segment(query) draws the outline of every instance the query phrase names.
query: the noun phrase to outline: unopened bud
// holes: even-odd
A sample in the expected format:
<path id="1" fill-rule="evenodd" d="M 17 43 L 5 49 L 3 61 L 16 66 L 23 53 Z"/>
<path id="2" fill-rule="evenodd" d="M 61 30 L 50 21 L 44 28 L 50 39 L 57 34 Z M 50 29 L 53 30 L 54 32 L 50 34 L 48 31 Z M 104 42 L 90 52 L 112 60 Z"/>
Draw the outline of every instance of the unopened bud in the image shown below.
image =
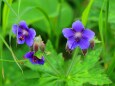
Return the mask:
<path id="1" fill-rule="evenodd" d="M 44 45 L 43 40 L 40 45 L 40 49 L 43 53 L 45 49 L 45 43 Z"/>
<path id="2" fill-rule="evenodd" d="M 87 49 L 82 49 L 82 52 L 84 56 L 86 55 L 87 51 Z"/>
<path id="3" fill-rule="evenodd" d="M 66 52 L 68 52 L 70 54 L 72 50 L 70 49 L 69 48 L 66 42 L 66 48 L 65 46 Z"/>
<path id="4" fill-rule="evenodd" d="M 39 48 L 39 46 L 37 42 L 34 42 L 33 47 L 33 51 L 37 52 Z"/>
<path id="5" fill-rule="evenodd" d="M 39 37 L 35 37 L 33 45 L 31 48 L 31 51 L 34 51 L 36 52 L 40 49 L 43 53 L 45 49 L 45 45 L 42 40 L 41 36 L 37 36 Z"/>
<path id="6" fill-rule="evenodd" d="M 95 43 L 93 39 L 92 41 L 91 39 L 90 44 L 91 49 L 94 49 Z"/>

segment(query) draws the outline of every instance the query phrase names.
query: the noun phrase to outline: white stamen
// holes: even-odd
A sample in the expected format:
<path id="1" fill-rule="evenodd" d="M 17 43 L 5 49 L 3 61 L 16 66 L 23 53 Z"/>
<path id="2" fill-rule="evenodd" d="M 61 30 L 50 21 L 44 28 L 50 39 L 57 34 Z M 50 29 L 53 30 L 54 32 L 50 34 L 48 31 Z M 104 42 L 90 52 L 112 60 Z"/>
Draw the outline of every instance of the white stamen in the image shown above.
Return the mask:
<path id="1" fill-rule="evenodd" d="M 25 30 L 23 30 L 23 35 L 28 35 L 28 32 Z"/>
<path id="2" fill-rule="evenodd" d="M 81 32 L 76 32 L 75 34 L 75 38 L 81 38 L 82 34 Z"/>

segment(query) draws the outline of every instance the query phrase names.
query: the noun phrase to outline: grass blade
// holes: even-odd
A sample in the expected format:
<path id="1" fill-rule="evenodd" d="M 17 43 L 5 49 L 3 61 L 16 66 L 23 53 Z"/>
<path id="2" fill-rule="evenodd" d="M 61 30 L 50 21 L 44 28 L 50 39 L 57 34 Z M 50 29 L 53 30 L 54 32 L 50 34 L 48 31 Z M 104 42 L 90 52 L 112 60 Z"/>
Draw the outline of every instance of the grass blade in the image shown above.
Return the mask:
<path id="1" fill-rule="evenodd" d="M 16 62 L 14 60 L 12 60 L 0 59 L 0 61 L 9 62 Z M 20 62 L 18 63 L 22 62 L 26 62 L 28 60 L 18 60 L 17 62 Z"/>
<path id="2" fill-rule="evenodd" d="M 1 78 L 4 78 L 4 71 L 2 70 L 4 70 L 3 66 L 3 62 L 1 62 L 0 69 L 0 82 L 1 80 L 0 85 L 1 86 L 3 85 L 2 82 L 3 79 Z M 0 33 L 1 35 L 1 31 L 2 27 L 1 29 L 2 19 L 2 0 L 0 0 Z M 0 59 L 2 59 L 2 42 L 0 40 Z"/>
<path id="3" fill-rule="evenodd" d="M 99 18 L 99 29 L 101 40 L 102 45 L 103 49 L 102 54 L 103 52 L 103 58 L 105 65 L 104 63 L 105 67 L 106 69 L 108 64 L 106 63 L 107 59 L 107 48 L 106 46 L 107 40 L 106 41 L 107 37 L 108 21 L 108 7 L 109 5 L 108 0 L 104 0 L 100 13 Z M 103 12 L 105 5 L 106 7 L 105 13 Z M 105 14 L 105 18 L 104 16 Z"/>
<path id="4" fill-rule="evenodd" d="M 0 86 L 2 86 L 2 72 L 3 66 L 3 62 L 1 62 L 0 67 L 0 79 L 1 83 L 0 81 Z M 2 42 L 0 40 L 0 59 L 2 59 Z"/>
<path id="5" fill-rule="evenodd" d="M 95 0 L 90 0 L 90 1 L 88 5 L 82 14 L 82 22 L 85 27 L 88 19 L 88 17 L 89 13 L 92 5 L 94 1 Z"/>
<path id="6" fill-rule="evenodd" d="M 4 37 L 6 33 L 7 23 L 10 9 L 8 8 L 11 8 L 12 9 L 10 5 L 12 4 L 12 0 L 6 0 L 8 1 L 4 0 L 3 0 L 5 4 L 4 3 L 3 11 L 3 15 L 2 13 L 3 18 L 2 23 L 3 21 L 2 25 L 3 33 Z"/>
<path id="7" fill-rule="evenodd" d="M 99 32 L 100 32 L 100 37 L 101 37 L 102 45 L 104 49 L 104 38 L 103 35 L 105 35 L 103 34 L 104 23 L 103 22 L 104 20 L 103 20 L 103 12 L 102 13 L 103 9 L 101 9 L 101 11 L 99 16 Z M 103 5 L 104 6 L 104 5 Z M 103 7 L 102 8 L 103 8 Z"/>
<path id="8" fill-rule="evenodd" d="M 19 0 L 18 3 L 18 18 L 20 14 L 20 8 L 21 0 Z"/>
<path id="9" fill-rule="evenodd" d="M 23 74 L 23 71 L 20 65 L 18 64 L 17 59 L 15 55 L 10 47 L 7 43 L 0 34 L 0 37 L 3 42 L 9 50 L 11 53 L 14 60 L 22 72 Z"/>

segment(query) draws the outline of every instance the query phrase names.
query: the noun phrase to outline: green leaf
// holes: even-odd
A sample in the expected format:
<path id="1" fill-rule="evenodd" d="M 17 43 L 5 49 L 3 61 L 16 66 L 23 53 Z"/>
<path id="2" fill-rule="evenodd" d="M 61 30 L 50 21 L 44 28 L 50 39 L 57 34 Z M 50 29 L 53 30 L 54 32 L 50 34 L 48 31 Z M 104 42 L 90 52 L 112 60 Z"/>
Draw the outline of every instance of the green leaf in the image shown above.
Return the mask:
<path id="1" fill-rule="evenodd" d="M 27 67 L 24 72 L 23 78 L 21 78 L 17 81 L 18 80 L 13 80 L 15 81 L 14 85 L 20 82 L 22 82 L 17 86 L 24 86 L 29 84 L 24 81 L 28 81 L 30 82 L 29 85 L 33 85 L 34 84 L 36 86 L 36 85 L 45 86 L 65 86 L 63 85 L 70 86 L 81 86 L 87 83 L 94 85 L 102 85 L 111 83 L 111 82 L 107 76 L 104 72 L 103 68 L 100 66 L 99 61 L 100 57 L 101 49 L 95 49 L 89 52 L 88 53 L 84 59 L 81 59 L 77 54 L 77 52 L 76 51 L 73 57 L 75 58 L 73 59 L 68 61 L 64 61 L 64 57 L 63 59 L 62 54 L 57 54 L 53 47 L 51 42 L 49 41 L 47 41 L 46 46 L 44 57 L 45 57 L 45 64 L 43 65 L 34 65 L 29 62 L 25 62 L 25 66 Z M 36 55 L 39 56 L 42 54 L 38 51 Z M 70 70 L 68 74 L 67 75 L 68 69 Z M 17 53 L 19 54 L 19 52 L 18 51 Z M 17 77 L 21 76 L 19 75 L 20 76 L 15 76 Z M 20 52 L 21 53 L 22 53 L 21 51 Z"/>
<path id="2" fill-rule="evenodd" d="M 110 84 L 111 82 L 108 78 L 107 76 L 102 69 L 102 68 L 99 64 L 98 62 L 100 53 L 101 51 L 101 49 L 98 49 L 94 50 L 90 52 L 88 52 L 88 56 L 87 54 L 85 58 L 82 62 L 82 59 L 81 61 L 77 61 L 74 65 L 70 73 L 67 78 L 67 84 L 71 84 L 72 86 L 72 83 L 76 84 L 76 86 L 81 86 L 86 83 L 89 83 L 95 85 L 99 85 Z"/>
<path id="3" fill-rule="evenodd" d="M 61 52 L 60 54 L 57 54 L 52 45 L 50 41 L 48 41 L 46 45 L 46 49 L 45 50 L 47 55 L 46 56 L 48 57 L 46 57 L 50 62 L 51 60 L 51 63 L 55 66 L 59 67 L 59 65 L 62 66 L 64 61 L 64 57 L 63 59 Z"/>
<path id="4" fill-rule="evenodd" d="M 22 72 L 23 74 L 23 70 L 17 61 L 17 58 L 14 53 L 12 49 L 7 43 L 1 35 L 0 34 L 0 38 L 2 41 L 6 46 L 11 53 L 13 58 L 17 65 L 20 69 Z"/>
<path id="5" fill-rule="evenodd" d="M 104 23 L 103 15 L 104 17 L 103 11 L 105 3 L 104 1 L 102 7 L 102 8 L 100 12 L 99 21 L 99 27 L 100 35 L 102 43 L 103 49 L 104 47 L 104 31 L 105 33 L 104 29 L 104 25 L 103 21 Z"/>
<path id="6" fill-rule="evenodd" d="M 3 35 L 5 35 L 7 30 L 6 29 L 7 27 L 9 14 L 10 8 L 12 9 L 10 5 L 12 4 L 12 0 L 3 0 L 5 3 L 3 9 L 3 15 L 2 13 L 3 17 L 3 22 L 2 20 L 3 24 L 2 22 Z"/>
<path id="7" fill-rule="evenodd" d="M 94 1 L 95 0 L 90 0 L 90 1 L 88 5 L 82 14 L 82 22 L 85 27 L 88 19 L 88 17 L 89 13 L 92 5 Z"/>
<path id="8" fill-rule="evenodd" d="M 60 5 L 59 6 L 57 2 L 56 6 L 57 5 L 56 9 L 53 14 L 52 16 L 48 15 L 51 21 L 51 24 L 53 28 L 52 30 L 56 36 L 58 36 L 62 33 L 62 29 L 69 26 L 71 24 L 73 17 L 73 13 L 71 7 L 65 2 L 63 3 L 62 4 L 62 5 L 60 9 L 61 9 L 60 15 L 59 13 L 58 13 Z M 49 27 L 47 22 L 46 19 L 41 19 L 40 21 L 33 23 L 33 27 L 34 26 L 38 28 L 42 31 L 46 32 L 47 34 L 47 30 Z M 58 22 L 59 19 L 59 24 Z"/>
<path id="9" fill-rule="evenodd" d="M 56 86 L 55 84 L 56 84 L 57 77 L 55 76 L 53 76 L 49 74 L 44 74 L 41 78 L 40 76 L 39 83 L 38 85 L 41 86 L 45 86 L 43 85 L 47 86 L 51 86 L 55 85 Z"/>
<path id="10" fill-rule="evenodd" d="M 101 51 L 101 49 L 97 49 L 93 50 L 90 52 L 88 52 L 88 53 L 84 59 L 85 60 L 81 60 L 79 56 L 76 55 L 77 53 L 73 56 L 74 58 L 74 59 L 67 61 L 64 62 L 62 55 L 63 54 L 57 54 L 53 48 L 53 47 L 50 41 L 48 41 L 46 45 L 45 54 L 46 52 L 45 57 L 45 64 L 38 69 L 38 71 L 42 70 L 41 72 L 41 76 L 39 80 L 37 81 L 39 81 L 39 85 L 46 86 L 51 85 L 51 86 L 55 85 L 57 86 L 57 84 L 60 85 L 64 85 L 64 83 L 68 86 L 72 86 L 76 84 L 76 86 L 81 86 L 86 83 L 88 83 L 94 85 L 99 85 L 110 84 L 111 82 L 108 78 L 106 74 L 105 75 L 104 71 L 100 65 L 98 61 L 99 61 L 100 57 L 99 58 Z M 34 64 L 32 69 L 35 68 Z M 37 68 L 39 66 L 38 64 Z"/>
<path id="11" fill-rule="evenodd" d="M 90 79 L 88 82 L 91 84 L 96 85 L 101 85 L 113 83 L 111 81 L 104 72 L 100 66 L 98 67 L 99 66 L 95 66 L 95 67 L 89 70 L 90 77 L 89 75 Z M 98 70 L 98 71 L 97 72 L 97 70 Z"/>

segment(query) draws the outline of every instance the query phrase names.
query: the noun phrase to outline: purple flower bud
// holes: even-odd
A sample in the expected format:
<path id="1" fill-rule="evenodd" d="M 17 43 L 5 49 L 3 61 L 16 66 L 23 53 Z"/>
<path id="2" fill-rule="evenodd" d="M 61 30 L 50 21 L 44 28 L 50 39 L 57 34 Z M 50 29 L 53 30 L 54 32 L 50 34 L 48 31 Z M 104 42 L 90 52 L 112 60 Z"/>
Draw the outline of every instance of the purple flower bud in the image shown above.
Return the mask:
<path id="1" fill-rule="evenodd" d="M 84 49 L 88 49 L 88 48 L 90 44 L 90 39 L 91 41 L 94 37 L 95 33 L 92 31 L 88 29 L 85 29 L 82 23 L 78 20 L 79 21 L 75 21 L 72 25 L 72 28 L 67 28 L 63 29 L 62 34 L 63 32 L 64 37 L 67 38 L 67 45 L 69 49 L 73 50 L 77 47 L 79 46 L 80 48 L 84 50 Z"/>
<path id="2" fill-rule="evenodd" d="M 32 28 L 28 28 L 28 27 L 25 21 L 22 21 L 18 24 L 20 25 L 14 24 L 12 27 L 12 31 L 17 37 L 17 43 L 20 44 L 24 44 L 24 41 L 28 46 L 32 46 L 32 45 L 34 41 L 34 37 L 36 36 L 36 33 L 34 29 Z"/>

